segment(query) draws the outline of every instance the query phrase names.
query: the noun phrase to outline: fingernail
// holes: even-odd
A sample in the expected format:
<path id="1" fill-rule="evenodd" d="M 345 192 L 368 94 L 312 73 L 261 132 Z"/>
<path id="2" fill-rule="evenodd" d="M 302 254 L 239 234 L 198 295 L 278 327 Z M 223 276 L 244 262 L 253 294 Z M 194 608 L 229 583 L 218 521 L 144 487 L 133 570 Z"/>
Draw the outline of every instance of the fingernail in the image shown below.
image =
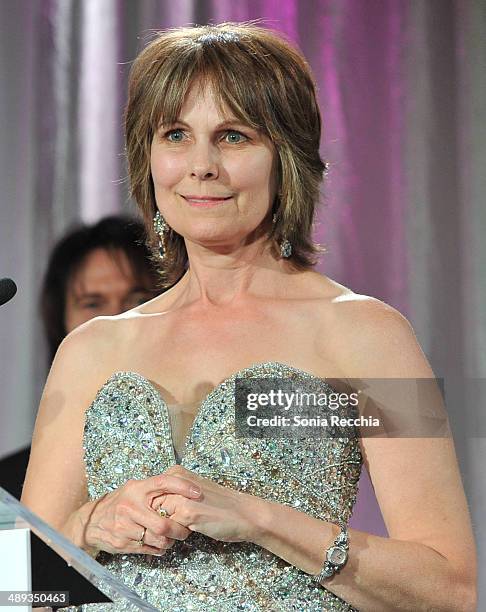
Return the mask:
<path id="1" fill-rule="evenodd" d="M 190 495 L 193 497 L 199 497 L 201 493 L 201 491 L 198 487 L 192 486 L 190 488 Z"/>

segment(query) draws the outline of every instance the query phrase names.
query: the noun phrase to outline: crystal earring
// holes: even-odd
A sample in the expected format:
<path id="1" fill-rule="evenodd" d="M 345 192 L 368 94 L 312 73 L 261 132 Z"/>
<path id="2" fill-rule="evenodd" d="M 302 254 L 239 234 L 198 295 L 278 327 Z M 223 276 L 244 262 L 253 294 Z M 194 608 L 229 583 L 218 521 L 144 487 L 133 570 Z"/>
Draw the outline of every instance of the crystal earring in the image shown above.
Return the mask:
<path id="1" fill-rule="evenodd" d="M 289 240 L 288 239 L 284 239 L 279 243 L 281 257 L 285 258 L 289 258 L 291 256 L 292 252 L 292 246 Z"/>
<path id="2" fill-rule="evenodd" d="M 158 209 L 153 220 L 154 231 L 158 235 L 159 239 L 158 248 L 159 257 L 163 260 L 166 256 L 167 252 L 167 234 L 170 228 L 162 215 Z"/>
<path id="3" fill-rule="evenodd" d="M 280 254 L 282 258 L 288 258 L 291 256 L 292 252 L 292 246 L 289 240 L 285 238 L 280 243 L 279 241 Z M 277 213 L 274 213 L 272 219 L 272 224 L 275 225 L 277 221 Z"/>

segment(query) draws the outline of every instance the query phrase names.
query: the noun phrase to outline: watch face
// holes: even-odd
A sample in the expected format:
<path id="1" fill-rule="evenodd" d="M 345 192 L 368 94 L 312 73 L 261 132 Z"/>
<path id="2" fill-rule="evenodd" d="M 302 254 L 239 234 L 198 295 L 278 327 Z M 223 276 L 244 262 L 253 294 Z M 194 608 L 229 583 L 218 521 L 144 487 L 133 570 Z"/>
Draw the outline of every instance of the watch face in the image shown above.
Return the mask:
<path id="1" fill-rule="evenodd" d="M 328 561 L 334 565 L 341 566 L 346 562 L 347 558 L 347 551 L 343 548 L 336 546 L 329 548 L 327 556 Z"/>

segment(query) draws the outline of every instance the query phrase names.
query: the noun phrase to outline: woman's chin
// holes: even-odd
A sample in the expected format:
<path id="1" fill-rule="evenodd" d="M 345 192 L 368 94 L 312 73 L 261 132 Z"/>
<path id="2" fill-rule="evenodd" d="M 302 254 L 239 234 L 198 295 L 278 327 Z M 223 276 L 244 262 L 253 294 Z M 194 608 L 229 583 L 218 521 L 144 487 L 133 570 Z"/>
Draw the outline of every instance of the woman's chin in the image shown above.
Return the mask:
<path id="1" fill-rule="evenodd" d="M 241 237 L 223 237 L 219 236 L 209 237 L 206 235 L 198 237 L 194 236 L 186 239 L 186 244 L 190 250 L 192 246 L 198 249 L 202 248 L 215 253 L 224 255 L 234 252 L 244 247 L 244 242 Z"/>
<path id="2" fill-rule="evenodd" d="M 245 238 L 250 233 L 247 231 L 235 232 L 234 225 L 228 224 L 228 228 L 222 228 L 220 223 L 217 228 L 213 225 L 208 224 L 199 226 L 183 234 L 187 242 L 189 242 L 210 248 L 229 246 L 236 246 L 245 242 Z"/>

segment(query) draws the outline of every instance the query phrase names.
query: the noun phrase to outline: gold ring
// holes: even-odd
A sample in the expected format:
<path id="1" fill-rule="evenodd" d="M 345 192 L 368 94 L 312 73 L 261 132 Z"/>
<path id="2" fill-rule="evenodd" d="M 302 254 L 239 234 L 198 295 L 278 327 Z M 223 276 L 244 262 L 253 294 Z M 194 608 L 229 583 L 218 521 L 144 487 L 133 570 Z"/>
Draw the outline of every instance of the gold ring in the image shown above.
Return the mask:
<path id="1" fill-rule="evenodd" d="M 170 515 L 167 510 L 166 510 L 160 505 L 157 510 L 160 516 L 163 517 L 170 517 Z"/>
<path id="2" fill-rule="evenodd" d="M 147 527 L 144 527 L 143 530 L 142 534 L 139 540 L 137 540 L 137 544 L 140 546 L 143 546 L 144 544 L 144 539 L 147 529 Z"/>

